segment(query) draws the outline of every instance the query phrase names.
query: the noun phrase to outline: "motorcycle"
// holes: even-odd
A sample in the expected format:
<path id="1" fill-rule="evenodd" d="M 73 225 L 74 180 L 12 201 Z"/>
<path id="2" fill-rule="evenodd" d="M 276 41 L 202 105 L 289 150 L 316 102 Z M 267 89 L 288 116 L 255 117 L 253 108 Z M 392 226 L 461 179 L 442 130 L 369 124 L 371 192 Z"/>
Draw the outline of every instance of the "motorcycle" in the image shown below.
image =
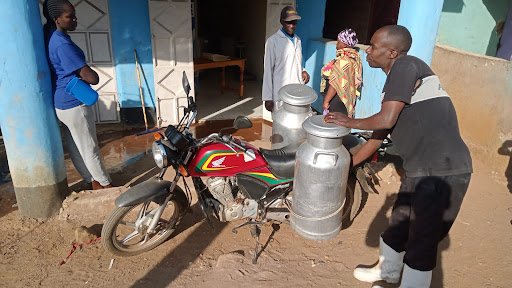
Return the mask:
<path id="1" fill-rule="evenodd" d="M 183 107 L 185 113 L 178 125 L 168 126 L 163 134 L 155 133 L 156 140 L 152 146 L 152 154 L 156 164 L 161 170 L 157 176 L 132 187 L 114 200 L 117 207 L 106 220 L 101 233 L 103 245 L 109 252 L 119 256 L 133 256 L 152 249 L 164 242 L 175 230 L 184 216 L 190 208 L 192 198 L 191 189 L 184 179 L 182 189 L 178 184 L 179 179 L 191 177 L 197 199 L 205 218 L 209 223 L 212 215 L 222 222 L 226 222 L 245 219 L 245 222 L 232 229 L 234 233 L 243 226 L 250 225 L 252 235 L 256 240 L 256 245 L 253 262 L 255 262 L 258 254 L 258 239 L 262 224 L 270 221 L 276 224 L 289 222 L 292 197 L 295 155 L 298 145 L 272 150 L 260 149 L 225 132 L 226 128 L 201 139 L 196 139 L 189 129 L 197 114 L 197 105 L 189 94 L 191 89 L 185 73 L 183 73 L 183 87 L 188 99 L 188 107 Z M 349 181 L 343 216 L 344 222 L 352 221 L 364 203 L 362 186 L 359 182 L 367 179 L 357 179 L 353 174 Z M 252 123 L 246 116 L 239 116 L 234 121 L 232 129 L 244 129 L 252 127 Z M 163 180 L 169 167 L 176 171 L 172 181 Z"/>

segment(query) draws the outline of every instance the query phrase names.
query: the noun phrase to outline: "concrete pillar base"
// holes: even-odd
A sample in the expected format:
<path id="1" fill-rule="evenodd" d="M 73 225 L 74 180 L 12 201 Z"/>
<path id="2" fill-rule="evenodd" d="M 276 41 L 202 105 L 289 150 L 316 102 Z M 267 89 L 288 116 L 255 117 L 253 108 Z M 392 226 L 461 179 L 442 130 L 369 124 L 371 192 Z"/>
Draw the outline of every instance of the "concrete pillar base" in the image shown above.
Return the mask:
<path id="1" fill-rule="evenodd" d="M 48 218 L 58 214 L 62 205 L 63 199 L 68 195 L 68 187 L 67 180 L 66 178 L 62 181 L 53 185 L 33 187 L 14 187 L 20 215 L 23 217 L 36 218 Z"/>

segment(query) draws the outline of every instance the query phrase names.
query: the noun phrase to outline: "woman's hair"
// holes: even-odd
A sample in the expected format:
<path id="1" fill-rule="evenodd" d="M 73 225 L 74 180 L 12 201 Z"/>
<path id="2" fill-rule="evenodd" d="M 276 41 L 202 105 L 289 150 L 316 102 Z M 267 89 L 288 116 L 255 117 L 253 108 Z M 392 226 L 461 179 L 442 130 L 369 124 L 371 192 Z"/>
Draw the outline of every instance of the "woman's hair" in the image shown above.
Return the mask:
<path id="1" fill-rule="evenodd" d="M 65 7 L 65 5 L 71 5 L 71 3 L 67 0 L 45 0 L 43 4 L 43 14 L 46 19 L 46 25 L 47 25 L 51 27 L 55 27 L 55 22 L 54 24 L 55 19 L 62 15 L 64 11 Z"/>
<path id="2" fill-rule="evenodd" d="M 42 9 L 44 18 L 45 16 L 46 22 L 43 29 L 48 30 L 52 28 L 55 28 L 55 24 L 53 19 L 50 16 L 48 10 L 48 0 L 46 0 L 43 2 Z"/>
<path id="3" fill-rule="evenodd" d="M 46 43 L 48 43 L 50 37 L 53 32 L 57 28 L 54 20 L 61 16 L 65 9 L 65 5 L 72 4 L 67 0 L 45 0 L 43 3 L 43 14 L 46 19 L 46 23 L 43 27 L 43 31 Z"/>
<path id="4" fill-rule="evenodd" d="M 345 44 L 350 47 L 353 47 L 358 44 L 358 39 L 356 33 L 353 29 L 347 28 L 349 29 L 345 29 L 340 32 L 337 37 L 337 40 Z"/>

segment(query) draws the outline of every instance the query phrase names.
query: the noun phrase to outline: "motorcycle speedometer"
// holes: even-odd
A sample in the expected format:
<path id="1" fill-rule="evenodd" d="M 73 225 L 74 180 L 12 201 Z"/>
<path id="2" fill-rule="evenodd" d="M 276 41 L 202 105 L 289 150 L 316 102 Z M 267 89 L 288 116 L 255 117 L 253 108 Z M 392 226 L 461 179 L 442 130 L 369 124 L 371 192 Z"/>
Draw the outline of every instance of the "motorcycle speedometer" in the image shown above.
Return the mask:
<path id="1" fill-rule="evenodd" d="M 165 148 L 165 146 L 159 141 L 155 141 L 152 146 L 152 151 L 154 160 L 157 166 L 162 169 L 163 168 L 168 166 L 167 154 Z"/>

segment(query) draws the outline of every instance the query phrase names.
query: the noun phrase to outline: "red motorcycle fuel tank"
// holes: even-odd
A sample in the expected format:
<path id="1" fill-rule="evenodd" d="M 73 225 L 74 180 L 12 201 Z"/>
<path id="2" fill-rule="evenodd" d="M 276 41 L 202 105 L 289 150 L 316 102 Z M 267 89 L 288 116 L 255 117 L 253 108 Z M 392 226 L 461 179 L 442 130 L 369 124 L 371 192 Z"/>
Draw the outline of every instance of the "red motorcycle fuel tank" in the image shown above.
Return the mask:
<path id="1" fill-rule="evenodd" d="M 268 165 L 257 148 L 243 141 L 243 145 L 249 150 L 245 153 L 241 150 L 235 148 L 236 152 L 234 151 L 227 145 L 222 143 L 210 143 L 201 147 L 189 164 L 187 168 L 190 176 L 218 176 L 222 177 L 229 176 L 265 167 Z"/>

